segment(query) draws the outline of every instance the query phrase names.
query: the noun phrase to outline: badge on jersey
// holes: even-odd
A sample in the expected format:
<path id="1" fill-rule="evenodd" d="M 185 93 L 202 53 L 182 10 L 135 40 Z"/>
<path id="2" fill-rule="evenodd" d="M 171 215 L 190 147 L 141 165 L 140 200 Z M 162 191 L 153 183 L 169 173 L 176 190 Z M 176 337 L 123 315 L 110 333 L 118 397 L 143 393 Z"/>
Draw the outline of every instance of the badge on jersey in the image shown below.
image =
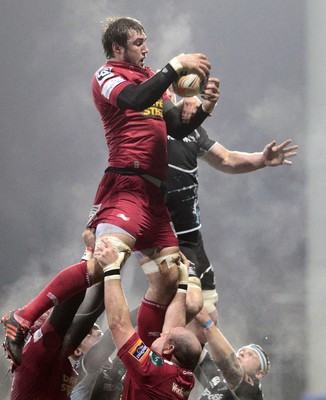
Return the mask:
<path id="1" fill-rule="evenodd" d="M 96 72 L 96 76 L 95 74 L 98 84 L 100 85 L 107 79 L 113 76 L 114 74 L 112 71 L 112 67 L 109 67 L 105 68 L 101 68 Z"/>
<path id="2" fill-rule="evenodd" d="M 152 351 L 150 353 L 150 359 L 153 364 L 157 366 L 163 366 L 164 362 L 162 358 L 156 353 Z"/>
<path id="3" fill-rule="evenodd" d="M 134 345 L 129 349 L 129 354 L 130 354 L 136 359 L 140 362 L 142 362 L 147 355 L 149 354 L 150 350 L 142 341 L 141 339 L 138 339 Z"/>
<path id="4" fill-rule="evenodd" d="M 118 76 L 110 79 L 106 82 L 104 84 L 101 91 L 102 95 L 108 99 L 109 99 L 111 93 L 114 88 L 122 82 L 126 81 L 123 78 Z"/>

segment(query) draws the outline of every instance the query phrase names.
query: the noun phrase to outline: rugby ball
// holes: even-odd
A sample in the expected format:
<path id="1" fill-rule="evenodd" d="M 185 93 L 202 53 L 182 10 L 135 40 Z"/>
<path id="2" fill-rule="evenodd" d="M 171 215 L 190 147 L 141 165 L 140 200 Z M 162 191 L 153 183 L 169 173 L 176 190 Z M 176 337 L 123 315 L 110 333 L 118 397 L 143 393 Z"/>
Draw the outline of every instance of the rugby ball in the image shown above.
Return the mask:
<path id="1" fill-rule="evenodd" d="M 177 81 L 173 82 L 172 86 L 174 91 L 178 96 L 183 97 L 191 97 L 196 95 L 200 93 L 205 87 L 208 80 L 208 76 L 203 82 L 197 74 L 191 73 L 182 73 L 182 74 Z"/>

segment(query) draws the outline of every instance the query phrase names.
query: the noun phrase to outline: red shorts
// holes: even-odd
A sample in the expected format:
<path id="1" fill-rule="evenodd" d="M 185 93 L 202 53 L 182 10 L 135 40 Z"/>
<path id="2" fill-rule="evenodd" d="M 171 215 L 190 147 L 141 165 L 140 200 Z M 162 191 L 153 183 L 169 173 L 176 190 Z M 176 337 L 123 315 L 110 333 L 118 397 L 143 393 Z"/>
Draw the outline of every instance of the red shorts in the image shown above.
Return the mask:
<path id="1" fill-rule="evenodd" d="M 143 250 L 151 248 L 156 248 L 160 250 L 167 247 L 178 246 L 178 241 L 171 220 L 170 215 L 165 203 L 164 197 L 159 187 L 137 175 L 122 175 L 111 171 L 105 173 L 100 183 L 95 197 L 94 204 L 90 213 L 87 227 L 92 228 L 96 228 L 99 223 L 108 223 L 116 226 L 128 232 L 137 241 L 133 250 Z"/>

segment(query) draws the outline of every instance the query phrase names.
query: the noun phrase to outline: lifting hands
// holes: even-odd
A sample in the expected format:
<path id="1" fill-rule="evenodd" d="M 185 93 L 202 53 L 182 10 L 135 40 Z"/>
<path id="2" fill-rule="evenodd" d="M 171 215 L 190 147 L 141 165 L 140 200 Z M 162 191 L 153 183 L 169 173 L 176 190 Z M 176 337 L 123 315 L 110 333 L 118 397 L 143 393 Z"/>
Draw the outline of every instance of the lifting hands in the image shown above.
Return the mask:
<path id="1" fill-rule="evenodd" d="M 212 113 L 219 99 L 220 94 L 219 87 L 219 79 L 214 77 L 210 77 L 206 86 L 204 90 L 201 92 L 201 96 L 204 101 L 202 106 L 204 111 L 208 113 Z M 191 119 L 196 113 L 198 108 L 202 103 L 200 99 L 196 96 L 191 97 L 182 98 L 182 105 L 181 118 L 183 123 L 189 123 Z"/>

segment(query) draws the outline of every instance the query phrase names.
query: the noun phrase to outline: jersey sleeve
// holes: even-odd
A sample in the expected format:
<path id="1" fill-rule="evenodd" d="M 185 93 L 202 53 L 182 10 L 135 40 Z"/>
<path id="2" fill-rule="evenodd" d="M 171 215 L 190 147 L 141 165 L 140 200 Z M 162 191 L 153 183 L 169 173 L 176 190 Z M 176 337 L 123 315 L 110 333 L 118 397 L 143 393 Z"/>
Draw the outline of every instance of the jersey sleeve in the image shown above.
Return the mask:
<path id="1" fill-rule="evenodd" d="M 94 97 L 99 96 L 101 97 L 110 103 L 116 106 L 116 100 L 118 95 L 124 88 L 132 83 L 123 76 L 116 72 L 114 68 L 109 66 L 103 66 L 97 70 L 94 76 L 92 84 L 93 94 Z"/>
<path id="2" fill-rule="evenodd" d="M 198 157 L 200 157 L 205 154 L 205 152 L 209 151 L 216 142 L 215 140 L 211 139 L 208 135 L 206 130 L 201 126 L 196 129 L 198 148 L 199 148 L 198 153 Z"/>
<path id="3" fill-rule="evenodd" d="M 157 354 L 148 347 L 145 344 L 140 338 L 136 332 L 133 335 L 119 351 L 117 355 L 119 356 L 126 367 L 128 372 L 135 381 L 146 383 L 146 385 L 150 385 L 157 375 L 162 376 L 164 367 L 164 360 Z"/>

